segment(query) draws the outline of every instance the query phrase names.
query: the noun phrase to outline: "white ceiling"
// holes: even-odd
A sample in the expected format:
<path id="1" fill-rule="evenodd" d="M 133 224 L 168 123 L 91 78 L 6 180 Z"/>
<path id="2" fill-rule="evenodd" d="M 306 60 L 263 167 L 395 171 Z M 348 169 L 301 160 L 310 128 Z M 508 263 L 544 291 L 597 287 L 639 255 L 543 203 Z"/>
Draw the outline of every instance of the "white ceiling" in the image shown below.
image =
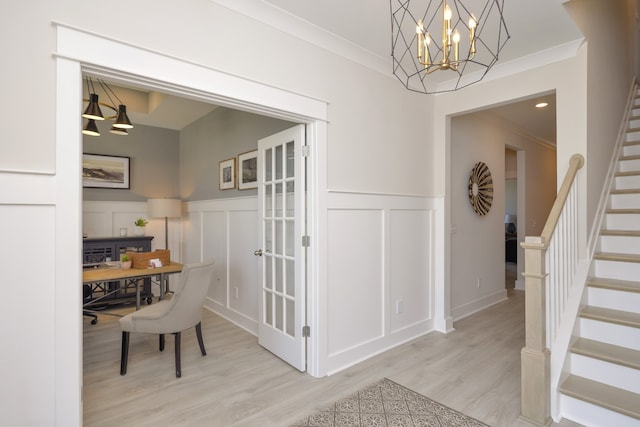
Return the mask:
<path id="1" fill-rule="evenodd" d="M 260 20 L 281 30 L 342 55 L 360 59 L 368 65 L 391 75 L 391 4 L 397 5 L 397 0 L 211 0 L 225 7 Z M 565 0 L 505 0 L 504 17 L 510 38 L 500 55 L 497 67 L 516 67 L 520 63 L 531 64 L 531 60 L 548 61 L 573 54 L 582 36 L 562 5 Z M 213 110 L 217 106 L 159 94 L 145 92 L 141 95 L 147 98 L 147 106 L 137 108 L 131 105 L 127 95 L 119 96 L 125 99 L 131 120 L 136 123 L 178 130 Z M 494 113 L 513 122 L 518 127 L 545 141 L 555 142 L 555 100 L 552 95 L 549 108 L 531 113 L 533 99 L 493 109 Z M 486 0 L 462 0 L 467 4 Z"/>

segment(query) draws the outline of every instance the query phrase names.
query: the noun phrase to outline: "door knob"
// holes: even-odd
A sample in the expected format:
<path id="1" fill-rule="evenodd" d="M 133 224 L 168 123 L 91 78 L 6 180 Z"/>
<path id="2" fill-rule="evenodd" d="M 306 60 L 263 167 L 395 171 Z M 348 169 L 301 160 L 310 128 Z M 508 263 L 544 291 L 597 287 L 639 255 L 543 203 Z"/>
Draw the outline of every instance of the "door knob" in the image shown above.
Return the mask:
<path id="1" fill-rule="evenodd" d="M 254 255 L 257 256 L 262 256 L 263 252 L 262 253 L 262 249 L 257 249 L 259 250 L 254 251 Z"/>

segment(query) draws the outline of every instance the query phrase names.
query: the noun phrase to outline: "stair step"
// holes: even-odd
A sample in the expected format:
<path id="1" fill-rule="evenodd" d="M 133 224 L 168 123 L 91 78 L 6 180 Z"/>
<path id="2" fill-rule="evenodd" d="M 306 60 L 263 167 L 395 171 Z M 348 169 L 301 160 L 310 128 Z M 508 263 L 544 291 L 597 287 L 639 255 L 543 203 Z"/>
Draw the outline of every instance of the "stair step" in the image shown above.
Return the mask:
<path id="1" fill-rule="evenodd" d="M 627 141 L 623 143 L 623 146 L 627 146 L 640 145 L 640 140 L 635 140 L 633 141 Z M 637 117 L 637 119 L 640 119 L 640 117 Z"/>
<path id="2" fill-rule="evenodd" d="M 636 230 L 601 230 L 599 235 L 606 236 L 619 236 L 636 237 L 640 237 L 640 231 Z"/>
<path id="3" fill-rule="evenodd" d="M 617 177 L 637 176 L 639 176 L 640 175 L 640 171 L 629 171 L 627 172 L 616 172 L 615 175 Z M 638 145 L 640 145 L 640 141 L 639 140 Z"/>
<path id="4" fill-rule="evenodd" d="M 587 339 L 583 338 L 579 338 L 571 347 L 571 352 L 585 356 L 624 366 L 631 368 L 640 370 L 640 351 Z"/>
<path id="5" fill-rule="evenodd" d="M 595 278 L 591 278 L 586 281 L 587 286 L 613 290 L 629 292 L 640 293 L 640 282 L 628 281 L 611 279 Z"/>
<path id="6" fill-rule="evenodd" d="M 628 156 L 620 156 L 619 159 L 621 161 L 634 160 L 638 160 L 640 159 L 640 155 L 632 155 Z"/>
<path id="7" fill-rule="evenodd" d="M 636 230 L 600 230 L 600 235 L 603 236 L 614 236 L 635 237 L 640 237 L 640 231 Z"/>
<path id="8" fill-rule="evenodd" d="M 640 214 L 640 209 L 628 208 L 630 209 L 608 209 L 604 212 L 607 214 Z"/>
<path id="9" fill-rule="evenodd" d="M 609 323 L 632 327 L 640 329 L 640 314 L 623 311 L 591 306 L 585 306 L 580 312 L 580 317 Z"/>
<path id="10" fill-rule="evenodd" d="M 562 384 L 559 389 L 561 393 L 608 409 L 640 420 L 640 394 L 634 393 L 594 381 L 573 375 L 570 375 Z"/>
<path id="11" fill-rule="evenodd" d="M 610 191 L 610 194 L 640 194 L 640 189 L 616 189 Z"/>
<path id="12" fill-rule="evenodd" d="M 640 263 L 640 255 L 636 255 L 620 253 L 599 253 L 594 255 L 595 260 L 609 261 L 620 262 L 627 262 Z"/>

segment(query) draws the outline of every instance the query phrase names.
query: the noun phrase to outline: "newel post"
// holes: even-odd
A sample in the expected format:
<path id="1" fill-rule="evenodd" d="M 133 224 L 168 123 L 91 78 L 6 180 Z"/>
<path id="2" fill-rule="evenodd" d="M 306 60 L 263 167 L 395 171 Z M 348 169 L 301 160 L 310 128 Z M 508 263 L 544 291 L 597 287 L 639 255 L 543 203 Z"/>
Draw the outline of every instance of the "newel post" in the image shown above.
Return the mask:
<path id="1" fill-rule="evenodd" d="M 542 237 L 527 237 L 521 245 L 525 251 L 525 271 L 523 275 L 525 279 L 525 346 L 521 352 L 521 416 L 530 422 L 542 426 L 547 426 L 551 424 L 550 409 L 550 352 L 546 345 L 546 304 L 545 283 L 546 277 L 545 254 L 547 245 Z"/>

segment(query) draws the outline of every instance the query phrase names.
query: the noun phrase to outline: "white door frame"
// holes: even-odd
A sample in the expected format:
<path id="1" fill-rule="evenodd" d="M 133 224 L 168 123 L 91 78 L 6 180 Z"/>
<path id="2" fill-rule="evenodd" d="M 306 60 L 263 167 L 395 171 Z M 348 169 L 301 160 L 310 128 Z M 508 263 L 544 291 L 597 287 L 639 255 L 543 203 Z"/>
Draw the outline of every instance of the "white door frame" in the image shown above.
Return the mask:
<path id="1" fill-rule="evenodd" d="M 317 284 L 324 279 L 321 258 L 326 249 L 322 230 L 326 230 L 326 161 L 328 106 L 326 102 L 226 73 L 61 24 L 56 23 L 57 34 L 56 105 L 56 174 L 63 178 L 56 181 L 57 194 L 72 194 L 67 198 L 60 198 L 56 208 L 61 215 L 57 215 L 56 252 L 64 255 L 56 259 L 56 287 L 55 316 L 56 327 L 55 382 L 55 397 L 56 425 L 82 426 L 82 325 L 80 289 L 81 232 L 80 215 L 64 214 L 81 212 L 82 196 L 81 187 L 69 193 L 69 180 L 80 187 L 82 140 L 80 130 L 82 70 L 98 76 L 171 92 L 175 95 L 277 118 L 306 124 L 310 154 L 308 160 L 308 187 L 309 203 L 308 228 L 312 243 L 308 251 L 308 287 L 307 320 L 312 332 L 308 342 L 308 373 L 316 378 L 326 375 L 326 335 L 321 323 L 325 317 L 320 315 L 326 308 L 326 294 Z M 78 261 L 77 268 L 69 268 L 67 261 L 74 252 Z M 77 171 L 78 179 L 73 179 L 73 174 L 62 171 Z"/>

